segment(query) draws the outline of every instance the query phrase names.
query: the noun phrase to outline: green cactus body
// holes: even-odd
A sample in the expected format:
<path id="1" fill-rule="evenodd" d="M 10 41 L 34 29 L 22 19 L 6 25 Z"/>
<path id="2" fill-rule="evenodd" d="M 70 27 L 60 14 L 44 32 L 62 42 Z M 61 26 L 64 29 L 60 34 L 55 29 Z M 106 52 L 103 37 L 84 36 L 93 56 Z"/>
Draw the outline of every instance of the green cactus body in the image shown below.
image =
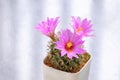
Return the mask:
<path id="1" fill-rule="evenodd" d="M 61 51 L 55 48 L 55 45 L 53 41 L 51 41 L 49 45 L 49 51 L 47 56 L 44 60 L 44 63 L 49 66 L 63 71 L 74 73 L 80 71 L 80 70 L 84 65 L 90 58 L 90 54 L 87 53 L 87 52 L 83 54 L 79 54 L 78 57 L 79 58 L 74 58 L 74 57 L 71 59 L 70 59 L 66 56 L 68 55 L 62 56 L 60 54 Z"/>

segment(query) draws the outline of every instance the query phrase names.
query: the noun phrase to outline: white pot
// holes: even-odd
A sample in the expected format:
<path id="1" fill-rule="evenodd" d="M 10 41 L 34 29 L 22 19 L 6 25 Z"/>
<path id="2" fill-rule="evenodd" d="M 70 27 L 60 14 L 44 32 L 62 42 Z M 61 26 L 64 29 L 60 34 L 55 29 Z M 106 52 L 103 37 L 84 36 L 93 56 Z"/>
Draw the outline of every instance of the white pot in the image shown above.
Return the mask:
<path id="1" fill-rule="evenodd" d="M 44 67 L 43 72 L 44 80 L 88 80 L 90 66 L 91 58 L 89 60 L 79 72 L 75 73 L 71 73 L 58 70 L 48 66 L 47 67 L 44 63 L 43 65 L 43 69 Z"/>

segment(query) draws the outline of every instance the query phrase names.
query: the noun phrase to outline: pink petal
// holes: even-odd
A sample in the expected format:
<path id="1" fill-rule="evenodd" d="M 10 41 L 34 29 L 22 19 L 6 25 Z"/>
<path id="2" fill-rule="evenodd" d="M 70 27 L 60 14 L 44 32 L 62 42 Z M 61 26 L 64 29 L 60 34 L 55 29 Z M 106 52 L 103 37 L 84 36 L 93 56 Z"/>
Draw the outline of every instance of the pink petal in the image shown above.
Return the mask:
<path id="1" fill-rule="evenodd" d="M 71 59 L 72 59 L 73 56 L 69 53 L 67 53 L 68 58 Z"/>
<path id="2" fill-rule="evenodd" d="M 64 56 L 66 53 L 63 49 L 61 52 L 61 56 Z"/>

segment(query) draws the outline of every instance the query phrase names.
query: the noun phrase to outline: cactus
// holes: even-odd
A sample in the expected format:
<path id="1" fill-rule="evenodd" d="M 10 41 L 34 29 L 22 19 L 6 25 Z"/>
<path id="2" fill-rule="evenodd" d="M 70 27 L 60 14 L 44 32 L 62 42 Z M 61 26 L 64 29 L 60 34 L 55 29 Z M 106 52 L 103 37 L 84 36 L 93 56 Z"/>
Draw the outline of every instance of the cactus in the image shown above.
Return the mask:
<path id="1" fill-rule="evenodd" d="M 94 36 L 90 33 L 93 31 L 92 27 L 91 20 L 87 20 L 87 18 L 86 18 L 82 20 L 81 19 L 80 17 L 76 17 L 72 16 L 71 19 L 72 17 L 72 22 L 71 26 L 72 26 L 74 32 L 73 32 L 69 29 L 64 30 L 60 31 L 61 32 L 57 35 L 55 34 L 55 30 L 59 22 L 59 17 L 53 18 L 47 18 L 47 20 L 45 21 L 40 22 L 36 27 L 37 30 L 39 31 L 43 34 L 49 37 L 53 41 L 50 41 L 48 49 L 49 50 L 48 53 L 47 57 L 45 58 L 44 63 L 49 66 L 63 71 L 70 72 L 74 73 L 79 71 L 89 59 L 90 57 L 90 56 L 83 47 L 84 40 L 82 39 L 85 37 L 87 37 Z"/>
<path id="2" fill-rule="evenodd" d="M 72 60 L 67 57 L 67 55 L 63 56 L 60 55 L 60 50 L 56 49 L 55 46 L 54 42 L 52 41 L 50 41 L 49 47 L 48 45 L 49 50 L 48 54 L 44 61 L 45 64 L 51 67 L 64 71 L 74 73 L 79 71 L 89 59 L 90 57 L 90 56 L 86 51 L 84 54 L 80 54 L 79 53 L 78 58 L 73 57 L 73 59 Z"/>

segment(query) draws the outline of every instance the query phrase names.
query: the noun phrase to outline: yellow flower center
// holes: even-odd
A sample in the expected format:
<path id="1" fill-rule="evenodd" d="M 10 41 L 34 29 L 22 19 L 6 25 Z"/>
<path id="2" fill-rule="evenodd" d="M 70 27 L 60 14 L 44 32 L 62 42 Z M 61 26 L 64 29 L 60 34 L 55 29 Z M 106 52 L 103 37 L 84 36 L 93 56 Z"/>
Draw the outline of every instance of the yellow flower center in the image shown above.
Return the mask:
<path id="1" fill-rule="evenodd" d="M 67 43 L 67 48 L 68 48 L 72 47 L 72 43 L 70 42 Z"/>
<path id="2" fill-rule="evenodd" d="M 72 42 L 68 42 L 66 45 L 66 47 L 65 47 L 67 51 L 71 52 L 73 48 L 73 46 Z"/>
<path id="3" fill-rule="evenodd" d="M 81 28 L 80 26 L 77 30 L 77 32 L 79 32 L 83 30 L 82 26 Z"/>

